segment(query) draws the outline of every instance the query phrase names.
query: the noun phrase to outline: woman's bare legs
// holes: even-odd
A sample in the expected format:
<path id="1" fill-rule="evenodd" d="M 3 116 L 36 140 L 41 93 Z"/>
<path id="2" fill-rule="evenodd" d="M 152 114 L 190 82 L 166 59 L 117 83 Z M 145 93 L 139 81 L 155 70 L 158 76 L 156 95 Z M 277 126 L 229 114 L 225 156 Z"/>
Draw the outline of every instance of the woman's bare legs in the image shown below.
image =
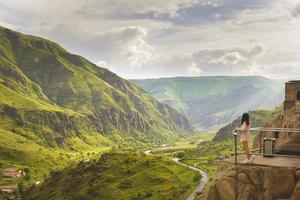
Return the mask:
<path id="1" fill-rule="evenodd" d="M 248 145 L 248 142 L 246 141 L 244 141 L 242 142 L 243 146 L 243 151 L 244 149 L 246 156 L 247 154 L 247 158 L 249 161 L 251 157 Z"/>

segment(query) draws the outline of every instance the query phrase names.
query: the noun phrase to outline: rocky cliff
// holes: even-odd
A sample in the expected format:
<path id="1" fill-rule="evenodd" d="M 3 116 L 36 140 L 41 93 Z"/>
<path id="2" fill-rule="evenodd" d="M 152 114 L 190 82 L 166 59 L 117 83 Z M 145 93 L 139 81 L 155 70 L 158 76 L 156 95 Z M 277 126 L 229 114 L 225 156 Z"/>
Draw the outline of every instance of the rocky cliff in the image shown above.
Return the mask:
<path id="1" fill-rule="evenodd" d="M 243 200 L 288 200 L 300 200 L 300 168 L 278 167 L 259 166 L 231 165 L 225 163 L 220 166 L 220 171 L 218 175 L 210 184 L 202 194 L 197 197 L 197 200 L 232 200 L 236 199 Z"/>
<path id="2" fill-rule="evenodd" d="M 287 158 L 280 166 L 275 165 L 274 160 L 269 160 L 267 161 L 273 163 L 272 166 L 252 165 L 235 165 L 224 162 L 220 164 L 218 174 L 210 183 L 202 194 L 198 196 L 197 200 L 232 200 L 236 199 L 243 200 L 300 200 L 300 168 L 297 164 L 291 165 L 287 165 L 289 161 Z M 283 128 L 300 128 L 300 116 L 294 107 L 284 111 L 280 108 L 278 108 L 274 111 L 272 120 L 263 120 L 265 124 L 264 127 Z M 288 152 L 299 153 L 300 145 L 300 137 L 298 133 L 280 133 L 278 137 L 276 148 L 279 153 L 284 153 Z M 259 147 L 261 137 L 259 135 L 254 140 L 254 148 Z M 262 137 L 275 137 L 276 134 L 272 132 L 267 133 L 263 132 Z M 223 131 L 219 132 L 216 139 L 220 139 L 220 136 L 226 136 Z M 232 127 L 234 123 L 227 127 Z M 265 159 L 263 163 L 267 162 Z"/>
<path id="3" fill-rule="evenodd" d="M 266 124 L 267 127 L 278 128 L 300 128 L 300 113 L 295 112 L 295 107 L 293 107 L 287 110 L 283 111 L 281 111 L 273 120 Z M 279 133 L 278 136 L 276 147 L 277 151 L 281 153 L 285 153 L 290 152 L 299 154 L 300 152 L 300 134 L 298 133 Z M 266 132 L 262 133 L 262 137 L 275 137 L 275 133 L 264 133 Z M 254 148 L 258 147 L 259 145 L 260 135 L 255 138 L 254 144 Z"/>

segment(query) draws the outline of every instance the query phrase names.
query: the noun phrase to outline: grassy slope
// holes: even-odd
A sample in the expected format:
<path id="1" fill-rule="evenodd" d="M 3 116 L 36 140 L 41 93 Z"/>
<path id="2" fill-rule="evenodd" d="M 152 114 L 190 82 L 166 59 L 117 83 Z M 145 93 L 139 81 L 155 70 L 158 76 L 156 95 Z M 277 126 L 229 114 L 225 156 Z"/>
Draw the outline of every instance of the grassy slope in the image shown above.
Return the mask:
<path id="1" fill-rule="evenodd" d="M 30 184 L 35 180 L 40 180 L 51 171 L 56 170 L 61 170 L 68 165 L 75 164 L 81 160 L 90 158 L 100 154 L 105 151 L 109 150 L 109 147 L 92 147 L 87 145 L 83 143 L 79 140 L 73 140 L 72 145 L 74 149 L 81 149 L 76 151 L 65 148 L 48 148 L 20 135 L 13 132 L 2 129 L 0 129 L 0 170 L 9 167 L 14 166 L 21 169 L 29 169 L 28 177 L 11 181 L 0 176 L 0 184 L 12 184 L 15 182 L 23 182 L 25 185 Z"/>
<path id="2" fill-rule="evenodd" d="M 24 35 L 0 27 L 1 57 L 0 61 L 1 67 L 1 81 L 3 85 L 36 101 L 44 101 L 44 104 L 48 103 L 64 109 L 69 109 L 85 115 L 97 118 L 101 124 L 103 132 L 110 132 L 116 129 L 137 129 L 140 131 L 154 132 L 161 135 L 161 139 L 165 138 L 176 137 L 176 133 L 189 131 L 190 128 L 186 119 L 168 106 L 163 105 L 156 101 L 143 90 L 103 68 L 101 68 L 91 63 L 82 57 L 70 54 L 58 45 L 42 38 Z"/>
<path id="3" fill-rule="evenodd" d="M 75 168 L 69 168 L 60 173 L 56 173 L 43 184 L 32 191 L 28 192 L 29 199 L 54 199 L 59 200 L 78 199 L 82 200 L 87 199 L 91 200 L 96 199 L 108 200 L 113 199 L 123 200 L 134 199 L 150 199 L 154 200 L 173 199 L 186 199 L 199 181 L 193 180 L 197 173 L 191 170 L 185 168 L 160 157 L 152 156 L 148 156 L 134 152 L 124 152 L 122 153 L 114 153 L 104 154 L 99 160 L 81 163 Z"/>
<path id="4" fill-rule="evenodd" d="M 283 98 L 282 92 L 283 88 L 282 81 L 271 80 L 261 77 L 252 76 L 246 77 L 241 77 L 237 76 L 233 77 L 220 76 L 216 77 L 189 77 L 167 78 L 158 79 L 132 80 L 142 87 L 160 101 L 168 104 L 180 111 L 187 114 L 190 120 L 195 123 L 198 127 L 207 128 L 212 128 L 216 125 L 226 124 L 238 117 L 239 113 L 250 110 L 254 110 L 264 108 L 271 108 L 277 105 Z"/>
<path id="5" fill-rule="evenodd" d="M 146 147 L 152 144 L 174 141 L 180 135 L 186 135 L 192 130 L 185 117 L 179 114 L 173 109 L 158 102 L 143 90 L 105 69 L 95 65 L 83 58 L 69 53 L 57 44 L 41 38 L 22 34 L 0 27 L 0 172 L 3 167 L 14 166 L 25 168 L 30 168 L 31 176 L 26 182 L 30 182 L 51 170 L 61 169 L 70 163 L 91 157 L 112 147 Z M 0 184 L 6 181 L 0 175 Z"/>

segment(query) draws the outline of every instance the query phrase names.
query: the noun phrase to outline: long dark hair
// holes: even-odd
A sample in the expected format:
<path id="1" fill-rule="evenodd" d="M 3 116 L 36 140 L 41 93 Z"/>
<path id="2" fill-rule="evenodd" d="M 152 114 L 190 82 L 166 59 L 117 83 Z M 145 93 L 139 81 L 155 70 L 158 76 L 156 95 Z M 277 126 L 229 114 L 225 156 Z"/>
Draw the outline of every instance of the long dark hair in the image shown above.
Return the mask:
<path id="1" fill-rule="evenodd" d="M 245 121 L 248 127 L 249 125 L 249 114 L 247 113 L 243 113 L 242 118 L 241 124 L 242 122 L 242 125 Z"/>

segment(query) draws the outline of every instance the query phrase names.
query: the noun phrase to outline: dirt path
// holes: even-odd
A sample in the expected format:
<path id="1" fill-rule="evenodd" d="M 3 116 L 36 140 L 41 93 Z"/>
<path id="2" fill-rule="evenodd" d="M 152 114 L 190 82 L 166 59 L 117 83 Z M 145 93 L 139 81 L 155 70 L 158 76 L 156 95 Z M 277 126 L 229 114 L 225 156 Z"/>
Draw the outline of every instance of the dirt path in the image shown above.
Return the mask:
<path id="1" fill-rule="evenodd" d="M 199 181 L 199 185 L 197 187 L 193 192 L 187 199 L 188 200 L 193 200 L 195 196 L 195 194 L 201 192 L 203 189 L 205 185 L 208 181 L 209 180 L 208 176 L 206 172 L 200 169 L 186 164 L 182 162 L 181 162 L 179 158 L 172 158 L 171 160 L 177 164 L 180 165 L 187 167 L 195 171 L 198 171 L 202 176 L 201 180 Z M 147 150 L 147 151 L 143 152 L 148 155 L 151 155 L 151 150 Z"/>

